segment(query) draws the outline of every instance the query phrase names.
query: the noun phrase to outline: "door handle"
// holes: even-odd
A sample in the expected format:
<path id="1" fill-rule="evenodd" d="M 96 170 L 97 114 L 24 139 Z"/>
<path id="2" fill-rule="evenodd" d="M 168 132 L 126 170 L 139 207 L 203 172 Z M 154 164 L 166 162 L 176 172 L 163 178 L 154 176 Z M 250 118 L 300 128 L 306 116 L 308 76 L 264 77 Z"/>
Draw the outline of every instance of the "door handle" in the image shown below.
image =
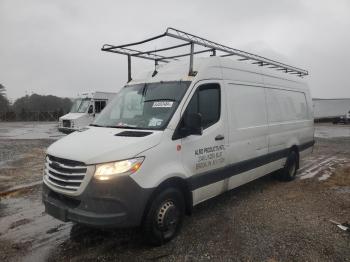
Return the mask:
<path id="1" fill-rule="evenodd" d="M 215 141 L 222 140 L 224 139 L 224 136 L 222 135 L 218 135 L 215 137 Z"/>

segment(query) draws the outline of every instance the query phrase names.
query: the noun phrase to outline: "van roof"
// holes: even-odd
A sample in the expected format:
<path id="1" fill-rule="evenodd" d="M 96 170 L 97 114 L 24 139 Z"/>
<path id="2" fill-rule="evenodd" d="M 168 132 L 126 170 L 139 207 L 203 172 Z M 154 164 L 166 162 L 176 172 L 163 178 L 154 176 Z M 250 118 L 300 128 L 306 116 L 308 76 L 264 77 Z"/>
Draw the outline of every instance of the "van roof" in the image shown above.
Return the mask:
<path id="1" fill-rule="evenodd" d="M 306 81 L 302 78 L 295 75 L 283 73 L 280 71 L 272 70 L 268 68 L 259 66 L 243 61 L 237 61 L 228 57 L 221 57 L 214 56 L 210 57 L 206 57 L 196 58 L 193 65 L 195 76 L 189 76 L 188 73 L 189 60 L 176 61 L 161 65 L 157 67 L 157 74 L 153 76 L 155 70 L 140 72 L 134 76 L 128 85 L 139 83 L 146 83 L 166 81 L 196 81 L 206 79 L 216 79 L 235 80 L 239 82 L 252 82 L 256 83 L 263 82 L 263 75 L 266 83 L 270 79 L 272 83 L 274 79 L 285 80 L 289 82 L 293 82 L 298 85 L 304 85 Z"/>

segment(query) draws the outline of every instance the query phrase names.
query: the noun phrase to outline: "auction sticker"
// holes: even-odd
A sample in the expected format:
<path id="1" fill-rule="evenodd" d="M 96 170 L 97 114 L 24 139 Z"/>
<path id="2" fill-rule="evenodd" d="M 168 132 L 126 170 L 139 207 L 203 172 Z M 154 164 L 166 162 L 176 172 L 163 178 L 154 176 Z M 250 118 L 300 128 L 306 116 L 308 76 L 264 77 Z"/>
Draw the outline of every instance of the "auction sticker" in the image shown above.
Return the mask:
<path id="1" fill-rule="evenodd" d="M 154 108 L 171 108 L 173 105 L 173 101 L 156 101 L 158 102 L 154 102 L 152 106 Z"/>

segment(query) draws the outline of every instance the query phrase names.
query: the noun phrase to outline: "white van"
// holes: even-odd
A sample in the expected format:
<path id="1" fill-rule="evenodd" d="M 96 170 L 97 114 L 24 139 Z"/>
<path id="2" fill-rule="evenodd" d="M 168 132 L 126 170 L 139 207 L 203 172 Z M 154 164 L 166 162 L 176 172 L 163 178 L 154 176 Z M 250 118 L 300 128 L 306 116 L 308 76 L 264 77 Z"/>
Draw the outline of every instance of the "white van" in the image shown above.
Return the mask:
<path id="1" fill-rule="evenodd" d="M 190 62 L 176 61 L 157 68 L 157 73 L 151 72 L 129 81 L 91 126 L 82 131 L 74 133 L 54 143 L 48 148 L 44 173 L 43 200 L 47 213 L 59 219 L 93 226 L 110 227 L 129 227 L 142 226 L 146 238 L 150 243 L 160 244 L 172 239 L 179 230 L 184 214 L 190 214 L 194 205 L 277 170 L 283 180 L 292 180 L 296 175 L 300 159 L 306 154 L 311 152 L 314 144 L 314 133 L 312 103 L 307 85 L 303 78 L 269 68 L 224 57 L 211 56 Z"/>
<path id="2" fill-rule="evenodd" d="M 82 93 L 79 97 L 74 100 L 73 104 L 69 113 L 59 118 L 58 127 L 59 131 L 66 133 L 70 133 L 75 131 L 92 123 L 98 115 L 108 103 L 108 102 L 112 100 L 116 93 L 106 92 L 100 92 L 96 91 L 94 92 L 90 92 Z"/>

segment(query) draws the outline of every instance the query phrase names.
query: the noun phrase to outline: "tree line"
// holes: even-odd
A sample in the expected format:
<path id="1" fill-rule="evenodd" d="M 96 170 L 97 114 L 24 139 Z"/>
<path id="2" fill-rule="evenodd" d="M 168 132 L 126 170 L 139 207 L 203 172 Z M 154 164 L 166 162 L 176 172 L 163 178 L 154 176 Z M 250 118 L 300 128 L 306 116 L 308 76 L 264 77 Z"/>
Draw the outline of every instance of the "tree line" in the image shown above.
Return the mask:
<path id="1" fill-rule="evenodd" d="M 19 120 L 23 121 L 32 120 L 38 120 L 42 121 L 49 120 L 57 120 L 57 118 L 67 113 L 71 109 L 72 101 L 68 98 L 63 98 L 51 95 L 37 95 L 39 94 L 26 95 L 18 99 L 11 105 L 8 100 L 5 94 L 5 87 L 0 84 L 0 120 Z"/>

